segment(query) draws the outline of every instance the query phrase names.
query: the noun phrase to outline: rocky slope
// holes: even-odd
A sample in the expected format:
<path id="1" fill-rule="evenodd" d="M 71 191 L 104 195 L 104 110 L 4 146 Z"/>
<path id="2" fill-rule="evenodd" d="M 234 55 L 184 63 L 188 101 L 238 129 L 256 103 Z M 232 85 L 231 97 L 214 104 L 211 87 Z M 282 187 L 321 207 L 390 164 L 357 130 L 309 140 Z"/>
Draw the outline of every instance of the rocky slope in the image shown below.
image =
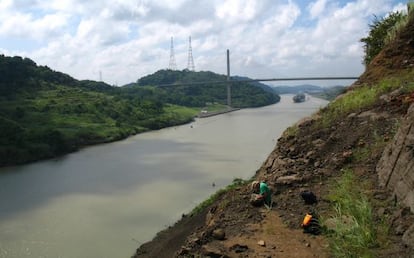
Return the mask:
<path id="1" fill-rule="evenodd" d="M 185 217 L 174 226 L 160 233 L 151 241 L 141 246 L 133 257 L 330 257 L 329 246 L 324 236 L 312 236 L 302 233 L 300 226 L 304 214 L 310 210 L 317 211 L 322 217 L 329 217 L 332 212 L 331 202 L 328 197 L 334 182 L 343 173 L 344 169 L 351 169 L 361 182 L 367 185 L 365 191 L 373 206 L 374 221 L 390 225 L 387 239 L 374 248 L 375 257 L 411 257 L 414 252 L 414 225 L 413 227 L 414 182 L 413 151 L 414 91 L 403 90 L 405 85 L 412 85 L 414 81 L 414 19 L 393 43 L 389 45 L 378 55 L 360 78 L 345 94 L 351 94 L 356 89 L 365 85 L 375 85 L 386 77 L 395 76 L 402 78 L 400 87 L 393 91 L 383 94 L 377 101 L 356 111 L 346 112 L 327 126 L 320 126 L 324 110 L 288 129 L 278 141 L 274 150 L 256 173 L 254 178 L 268 182 L 275 190 L 273 197 L 275 204 L 271 210 L 253 207 L 249 204 L 250 188 L 248 184 L 241 185 L 220 195 L 215 202 L 197 215 Z M 318 196 L 319 202 L 311 206 L 305 205 L 299 195 L 302 190 L 311 190 Z"/>

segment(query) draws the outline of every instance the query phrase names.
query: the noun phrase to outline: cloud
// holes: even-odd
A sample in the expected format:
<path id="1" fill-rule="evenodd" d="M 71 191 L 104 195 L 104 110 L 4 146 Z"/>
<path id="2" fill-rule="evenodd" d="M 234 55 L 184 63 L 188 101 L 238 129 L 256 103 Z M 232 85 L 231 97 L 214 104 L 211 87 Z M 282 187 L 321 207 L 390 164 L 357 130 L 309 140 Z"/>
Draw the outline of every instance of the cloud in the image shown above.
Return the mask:
<path id="1" fill-rule="evenodd" d="M 78 0 L 1 0 L 0 5 L 0 43 L 3 47 L 2 52 L 9 55 L 21 55 L 31 58 L 38 63 L 69 74 L 78 79 L 98 79 L 100 71 L 105 82 L 116 84 L 124 84 L 134 81 L 143 76 L 168 67 L 170 52 L 170 37 L 174 36 L 174 50 L 178 69 L 186 69 L 188 52 L 188 37 L 192 35 L 192 48 L 196 70 L 208 70 L 222 74 L 226 74 L 226 48 L 231 50 L 231 73 L 254 78 L 260 77 L 342 75 L 359 75 L 363 70 L 362 62 L 363 49 L 359 39 L 365 36 L 369 29 L 368 26 L 374 14 L 381 16 L 391 11 L 405 9 L 405 2 L 393 0 L 379 0 L 335 1 L 319 0 L 310 2 L 295 0 L 201 0 L 197 1 L 183 0 L 154 1 L 146 0 L 92 0 L 88 1 Z"/>
<path id="2" fill-rule="evenodd" d="M 312 19 L 313 19 L 317 17 L 323 13 L 324 12 L 327 1 L 328 0 L 319 0 L 315 2 L 311 2 L 308 7 Z"/>
<path id="3" fill-rule="evenodd" d="M 48 14 L 43 16 L 39 18 L 34 17 L 30 14 L 21 13 L 17 12 L 13 12 L 6 14 L 2 13 L 2 22 L 0 25 L 0 35 L 6 35 L 14 37 L 23 38 L 28 38 L 32 39 L 41 40 L 45 38 L 50 38 L 55 36 L 66 26 L 68 17 L 64 15 L 58 13 L 54 14 Z"/>
<path id="4" fill-rule="evenodd" d="M 215 14 L 217 17 L 225 22 L 233 23 L 238 22 L 245 22 L 250 20 L 254 18 L 257 14 L 257 10 L 258 2 L 253 0 L 230 0 L 219 3 L 215 9 Z"/>

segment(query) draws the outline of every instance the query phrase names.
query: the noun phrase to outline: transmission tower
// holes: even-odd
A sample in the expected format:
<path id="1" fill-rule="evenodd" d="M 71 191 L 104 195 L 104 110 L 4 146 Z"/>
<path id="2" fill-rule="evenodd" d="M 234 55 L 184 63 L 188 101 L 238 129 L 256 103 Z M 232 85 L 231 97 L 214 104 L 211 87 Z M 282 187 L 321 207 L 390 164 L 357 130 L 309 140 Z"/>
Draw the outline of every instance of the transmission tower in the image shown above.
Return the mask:
<path id="1" fill-rule="evenodd" d="M 188 58 L 188 62 L 187 69 L 191 71 L 194 71 L 195 69 L 193 57 L 192 53 L 191 40 L 191 35 L 189 38 L 189 43 Z"/>
<path id="2" fill-rule="evenodd" d="M 169 70 L 176 70 L 176 64 L 174 52 L 173 39 L 173 37 L 171 37 L 171 41 L 170 56 L 169 66 Z"/>

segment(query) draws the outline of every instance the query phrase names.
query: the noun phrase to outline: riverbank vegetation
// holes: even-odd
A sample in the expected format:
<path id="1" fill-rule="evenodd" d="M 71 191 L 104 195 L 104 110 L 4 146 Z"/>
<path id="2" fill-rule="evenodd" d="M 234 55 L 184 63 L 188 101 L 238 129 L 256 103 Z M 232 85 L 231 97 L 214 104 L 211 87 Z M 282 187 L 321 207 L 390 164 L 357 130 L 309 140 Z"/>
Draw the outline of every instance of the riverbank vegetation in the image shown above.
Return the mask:
<path id="1" fill-rule="evenodd" d="M 209 103 L 213 103 L 217 106 L 226 104 L 226 85 L 191 85 L 172 87 L 159 87 L 154 85 L 131 84 L 124 87 L 115 87 L 105 83 L 87 80 L 79 81 L 63 73 L 54 71 L 47 67 L 38 66 L 32 59 L 0 55 L 0 166 L 19 164 L 54 157 L 71 152 L 88 145 L 119 140 L 138 133 L 190 122 Z M 248 84 L 233 86 L 234 107 L 249 107 L 269 105 L 279 101 L 279 95 Z M 210 72 L 170 71 L 164 70 L 146 78 L 161 76 L 169 77 L 168 82 L 174 82 L 179 79 L 170 75 L 179 74 L 187 76 L 186 82 L 193 80 L 214 80 L 224 77 Z"/>

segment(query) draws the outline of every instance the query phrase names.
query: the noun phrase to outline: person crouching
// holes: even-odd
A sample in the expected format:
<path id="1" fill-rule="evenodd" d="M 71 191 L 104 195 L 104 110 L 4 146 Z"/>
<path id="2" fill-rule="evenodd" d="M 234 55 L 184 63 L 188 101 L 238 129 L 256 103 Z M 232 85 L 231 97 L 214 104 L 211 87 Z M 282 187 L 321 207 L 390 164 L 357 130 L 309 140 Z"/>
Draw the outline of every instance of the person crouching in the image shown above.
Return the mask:
<path id="1" fill-rule="evenodd" d="M 267 207 L 271 208 L 272 204 L 271 191 L 269 187 L 265 182 L 253 181 L 251 185 L 252 191 L 253 192 L 251 196 L 250 203 L 254 206 L 258 207 L 263 205 L 263 204 Z"/>

